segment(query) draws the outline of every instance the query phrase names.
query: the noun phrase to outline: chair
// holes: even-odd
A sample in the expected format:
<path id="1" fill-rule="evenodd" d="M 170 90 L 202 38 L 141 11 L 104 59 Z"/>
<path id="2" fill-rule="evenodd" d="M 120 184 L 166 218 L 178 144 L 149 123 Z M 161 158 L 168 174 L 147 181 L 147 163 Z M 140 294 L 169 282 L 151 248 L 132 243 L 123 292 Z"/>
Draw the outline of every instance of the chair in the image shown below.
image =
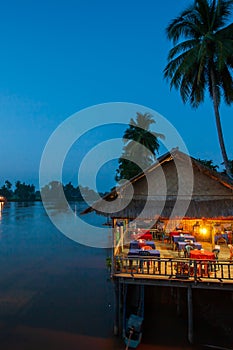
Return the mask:
<path id="1" fill-rule="evenodd" d="M 162 232 L 162 241 L 164 242 L 167 241 L 165 242 L 170 243 L 170 236 L 168 235 L 164 232 Z"/>
<path id="2" fill-rule="evenodd" d="M 191 257 L 190 256 L 190 251 L 192 247 L 188 244 L 186 246 L 185 244 L 184 251 L 184 256 L 187 258 Z"/>
<path id="3" fill-rule="evenodd" d="M 218 260 L 219 252 L 220 254 L 220 249 L 215 248 L 211 251 L 215 254 L 215 259 Z"/>
<path id="4" fill-rule="evenodd" d="M 191 243 L 189 243 L 185 245 L 184 252 L 185 257 L 189 258 L 190 256 L 190 251 L 194 249 L 195 249 L 195 245 Z"/>
<path id="5" fill-rule="evenodd" d="M 214 269 L 214 271 L 217 271 L 219 268 L 218 262 L 220 250 L 219 248 L 215 248 L 211 251 L 213 252 L 215 256 Z M 212 270 L 213 272 L 213 269 L 211 269 Z"/>
<path id="6" fill-rule="evenodd" d="M 217 244 L 226 244 L 227 243 L 225 238 L 221 237 L 217 239 Z"/>

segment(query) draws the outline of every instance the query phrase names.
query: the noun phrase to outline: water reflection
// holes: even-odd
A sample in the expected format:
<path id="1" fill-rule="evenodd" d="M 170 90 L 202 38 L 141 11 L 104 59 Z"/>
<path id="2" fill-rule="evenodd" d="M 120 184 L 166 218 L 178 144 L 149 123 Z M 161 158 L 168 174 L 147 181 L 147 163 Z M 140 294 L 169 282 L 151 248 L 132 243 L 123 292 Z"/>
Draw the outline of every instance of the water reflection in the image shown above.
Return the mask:
<path id="1" fill-rule="evenodd" d="M 105 250 L 86 247 L 72 241 L 59 232 L 53 225 L 47 215 L 41 203 L 28 204 L 18 203 L 8 203 L 4 208 L 0 226 L 1 232 L 0 259 L 0 325 L 13 322 L 17 324 L 23 323 L 32 326 L 43 328 L 71 331 L 80 334 L 97 335 L 101 337 L 105 337 L 112 333 L 112 309 L 107 305 L 111 304 L 112 294 L 112 283 L 106 284 L 107 276 L 105 260 L 109 253 Z M 84 316 L 88 314 L 88 319 Z"/>
<path id="2" fill-rule="evenodd" d="M 2 212 L 4 205 L 6 201 L 6 198 L 2 196 L 0 196 L 0 219 L 1 221 Z"/>
<path id="3" fill-rule="evenodd" d="M 105 263 L 107 257 L 111 255 L 108 249 L 93 248 L 82 245 L 69 239 L 57 230 L 48 217 L 41 202 L 33 203 L 6 203 L 2 212 L 2 219 L 0 225 L 1 234 L 0 255 L 0 322 L 2 335 L 6 329 L 5 336 L 0 338 L 0 346 L 2 350 L 28 349 L 30 345 L 22 347 L 15 342 L 20 340 L 16 329 L 29 329 L 23 335 L 25 342 L 33 342 L 32 330 L 42 330 L 56 334 L 56 339 L 60 339 L 65 333 L 69 342 L 71 335 L 76 336 L 79 341 L 74 348 L 81 350 L 90 348 L 101 349 L 122 349 L 121 344 L 116 346 L 117 339 L 113 336 L 114 306 L 114 292 Z M 52 342 L 38 348 L 35 340 L 30 349 L 60 349 L 59 341 L 53 348 Z M 89 218 L 90 222 L 98 224 L 96 230 L 98 230 L 98 225 L 105 223 L 106 219 L 92 214 Z M 71 203 L 72 209 L 76 208 L 77 216 L 83 209 L 82 205 Z M 88 347 L 84 339 L 95 339 L 96 346 Z M 63 211 L 55 210 L 62 220 Z M 68 348 L 63 342 L 62 349 Z M 109 343 L 105 347 L 105 341 Z M 140 344 L 142 350 L 144 344 Z M 145 342 L 149 339 L 148 335 Z"/>

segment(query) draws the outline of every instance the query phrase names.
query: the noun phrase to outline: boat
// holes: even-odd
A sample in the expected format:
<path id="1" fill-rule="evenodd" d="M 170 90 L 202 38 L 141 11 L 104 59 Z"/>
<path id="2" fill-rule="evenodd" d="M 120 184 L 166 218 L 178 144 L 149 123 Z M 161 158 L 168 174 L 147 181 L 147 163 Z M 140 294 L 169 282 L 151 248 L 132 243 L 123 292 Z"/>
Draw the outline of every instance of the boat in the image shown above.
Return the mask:
<path id="1" fill-rule="evenodd" d="M 142 326 L 144 317 L 144 288 L 145 287 L 141 286 L 138 292 L 138 299 L 137 312 L 134 313 L 130 313 L 129 317 L 125 322 L 124 333 L 124 341 L 126 345 L 126 349 L 124 350 L 128 350 L 128 348 L 137 348 L 141 341 L 142 337 Z M 124 307 L 126 310 L 126 292 L 125 295 L 125 303 Z"/>
<path id="2" fill-rule="evenodd" d="M 133 314 L 131 314 L 128 320 L 126 329 L 125 334 L 124 340 L 126 345 L 126 350 L 130 347 L 131 348 L 138 348 L 136 347 L 140 344 L 142 337 L 142 327 L 143 317 Z"/>

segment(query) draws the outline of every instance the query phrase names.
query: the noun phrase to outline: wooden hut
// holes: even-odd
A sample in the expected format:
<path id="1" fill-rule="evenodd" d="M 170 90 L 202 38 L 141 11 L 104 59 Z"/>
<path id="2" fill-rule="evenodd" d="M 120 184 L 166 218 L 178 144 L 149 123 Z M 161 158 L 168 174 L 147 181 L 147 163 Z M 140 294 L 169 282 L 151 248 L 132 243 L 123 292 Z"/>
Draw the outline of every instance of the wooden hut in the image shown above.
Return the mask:
<path id="1" fill-rule="evenodd" d="M 176 149 L 174 149 L 158 158 L 157 162 L 143 172 L 129 181 L 118 187 L 83 212 L 88 213 L 93 211 L 112 219 L 114 243 L 113 250 L 113 266 L 112 273 L 116 291 L 115 306 L 115 332 L 121 334 L 124 327 L 124 311 L 127 307 L 126 298 L 126 286 L 130 285 L 143 288 L 149 286 L 155 287 L 153 291 L 156 300 L 158 288 L 164 287 L 167 291 L 171 288 L 177 288 L 177 311 L 181 308 L 181 290 L 187 288 L 187 337 L 191 344 L 194 340 L 193 319 L 193 303 L 196 309 L 196 303 L 192 296 L 196 296 L 198 288 L 203 289 L 233 292 L 233 263 L 228 261 L 218 261 L 217 270 L 213 260 L 204 264 L 201 258 L 196 260 L 174 257 L 167 257 L 137 256 L 133 257 L 124 253 L 130 241 L 133 232 L 140 228 L 144 228 L 153 232 L 162 228 L 163 232 L 169 232 L 177 228 L 194 233 L 199 241 L 210 241 L 214 245 L 216 237 L 228 237 L 232 240 L 233 216 L 233 183 L 224 175 L 209 169 L 195 159 Z M 231 294 L 223 294 L 228 304 L 231 303 L 232 298 Z M 208 267 L 203 272 L 202 267 Z"/>
<path id="2" fill-rule="evenodd" d="M 216 234 L 227 231 L 231 232 L 233 227 L 233 183 L 225 176 L 206 167 L 196 159 L 180 151 L 176 148 L 158 158 L 157 162 L 140 174 L 108 194 L 102 199 L 84 211 L 87 213 L 94 210 L 100 215 L 104 215 L 112 219 L 113 227 L 116 227 L 119 222 L 127 229 L 138 226 L 146 228 L 155 229 L 162 224 L 164 230 L 168 232 L 178 227 L 191 232 L 195 232 L 196 235 L 200 235 L 199 239 L 211 239 Z"/>

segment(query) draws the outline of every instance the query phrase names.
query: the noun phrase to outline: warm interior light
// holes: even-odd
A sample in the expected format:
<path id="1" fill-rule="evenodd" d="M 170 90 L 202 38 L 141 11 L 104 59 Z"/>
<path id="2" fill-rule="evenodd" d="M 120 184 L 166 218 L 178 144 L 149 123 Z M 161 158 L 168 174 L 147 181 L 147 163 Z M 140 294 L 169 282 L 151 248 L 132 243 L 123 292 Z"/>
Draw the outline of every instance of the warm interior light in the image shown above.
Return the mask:
<path id="1" fill-rule="evenodd" d="M 205 227 L 201 227 L 203 228 L 200 228 L 200 233 L 205 234 L 207 233 L 207 229 Z"/>

